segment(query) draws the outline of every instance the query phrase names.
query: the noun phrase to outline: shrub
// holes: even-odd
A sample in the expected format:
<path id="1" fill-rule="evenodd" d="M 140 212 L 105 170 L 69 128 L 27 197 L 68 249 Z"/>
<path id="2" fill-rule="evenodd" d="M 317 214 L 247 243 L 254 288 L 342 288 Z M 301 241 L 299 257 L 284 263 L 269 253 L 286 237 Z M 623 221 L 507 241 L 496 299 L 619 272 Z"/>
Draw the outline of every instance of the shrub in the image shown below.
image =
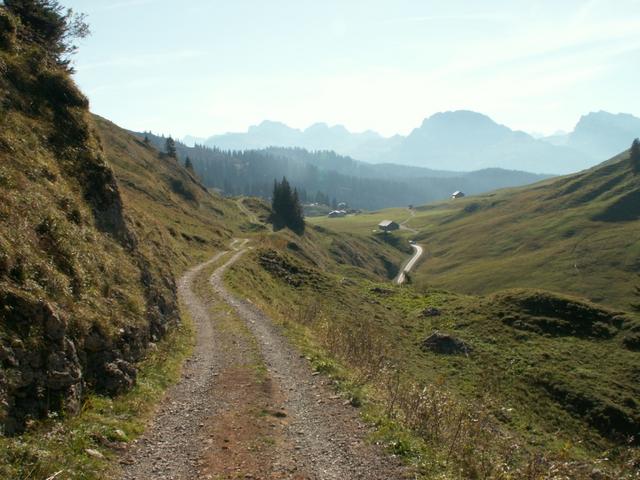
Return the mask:
<path id="1" fill-rule="evenodd" d="M 630 159 L 634 173 L 640 173 L 640 139 L 636 138 L 632 143 L 630 151 Z"/>
<path id="2" fill-rule="evenodd" d="M 11 50 L 16 41 L 17 27 L 14 19 L 10 16 L 8 12 L 0 8 L 0 49 L 5 50 Z"/>
<path id="3" fill-rule="evenodd" d="M 53 70 L 46 70 L 38 77 L 38 83 L 42 96 L 47 99 L 53 105 L 59 106 L 88 108 L 88 99 L 82 94 L 68 74 L 65 72 Z"/>
<path id="4" fill-rule="evenodd" d="M 4 0 L 4 8 L 19 19 L 20 24 L 18 29 L 18 33 L 22 40 L 38 45 L 55 64 L 69 68 L 70 56 L 78 49 L 74 43 L 76 38 L 85 38 L 89 33 L 89 28 L 85 21 L 85 16 L 77 14 L 71 9 L 64 9 L 57 0 Z"/>

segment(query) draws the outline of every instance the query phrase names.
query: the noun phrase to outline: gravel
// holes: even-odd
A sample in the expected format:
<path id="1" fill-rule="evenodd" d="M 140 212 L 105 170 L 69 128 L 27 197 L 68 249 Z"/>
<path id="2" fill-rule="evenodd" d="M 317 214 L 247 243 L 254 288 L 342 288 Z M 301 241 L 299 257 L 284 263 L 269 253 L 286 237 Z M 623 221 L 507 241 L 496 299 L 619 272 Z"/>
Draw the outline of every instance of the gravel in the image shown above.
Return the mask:
<path id="1" fill-rule="evenodd" d="M 246 242 L 234 242 L 235 248 L 226 262 L 210 278 L 211 298 L 201 299 L 194 292 L 192 286 L 198 273 L 230 252 L 222 252 L 209 261 L 189 271 L 179 283 L 179 295 L 189 309 L 197 327 L 197 345 L 180 382 L 169 390 L 155 419 L 148 430 L 123 458 L 122 480 L 161 478 L 168 479 L 225 478 L 343 480 L 359 479 L 386 480 L 413 478 L 411 472 L 398 460 L 365 440 L 371 429 L 361 421 L 358 411 L 336 393 L 327 378 L 312 371 L 310 365 L 288 341 L 274 322 L 249 301 L 237 297 L 224 286 L 223 274 L 246 250 Z M 219 327 L 222 314 L 238 316 L 247 331 L 244 336 Z M 257 354 L 267 371 L 259 377 L 249 373 L 247 366 Z M 222 302 L 230 307 L 226 313 L 214 314 L 209 307 Z"/>

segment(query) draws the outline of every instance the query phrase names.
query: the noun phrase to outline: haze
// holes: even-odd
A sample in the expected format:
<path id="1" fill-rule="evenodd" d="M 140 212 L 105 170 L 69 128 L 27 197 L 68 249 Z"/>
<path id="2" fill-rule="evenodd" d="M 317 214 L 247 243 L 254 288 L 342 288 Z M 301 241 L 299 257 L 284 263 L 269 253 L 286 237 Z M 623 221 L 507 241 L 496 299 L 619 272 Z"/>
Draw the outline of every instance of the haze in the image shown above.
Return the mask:
<path id="1" fill-rule="evenodd" d="M 76 10 L 87 13 L 93 34 L 83 42 L 76 60 L 76 80 L 91 100 L 93 111 L 131 129 L 182 135 L 206 136 L 229 131 L 240 131 L 267 118 L 301 128 L 318 121 L 344 125 L 352 131 L 375 130 L 383 134 L 407 133 L 426 117 L 441 110 L 466 109 L 482 112 L 515 129 L 549 134 L 557 130 L 571 130 L 582 113 L 599 110 L 640 114 L 640 96 L 631 94 L 640 81 L 640 1 L 445 1 L 272 1 L 190 1 L 180 5 L 165 0 L 101 1 L 74 0 L 66 3 Z"/>

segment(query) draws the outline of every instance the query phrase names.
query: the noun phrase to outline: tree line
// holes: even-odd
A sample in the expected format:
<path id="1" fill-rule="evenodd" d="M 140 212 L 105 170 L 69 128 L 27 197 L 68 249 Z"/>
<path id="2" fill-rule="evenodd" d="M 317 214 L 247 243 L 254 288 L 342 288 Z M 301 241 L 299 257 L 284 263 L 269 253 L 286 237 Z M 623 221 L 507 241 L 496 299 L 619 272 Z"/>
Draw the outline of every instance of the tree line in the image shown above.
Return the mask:
<path id="1" fill-rule="evenodd" d="M 334 152 L 308 152 L 302 149 L 293 156 L 286 156 L 276 151 L 261 150 L 229 151 L 199 145 L 188 147 L 172 139 L 147 133 L 141 134 L 168 156 L 172 156 L 174 145 L 176 158 L 184 159 L 188 157 L 191 165 L 204 185 L 216 189 L 229 196 L 255 196 L 270 200 L 272 196 L 274 179 L 280 179 L 284 176 L 297 191 L 300 203 L 319 203 L 335 208 L 339 202 L 344 202 L 355 208 L 375 209 L 433 200 L 429 179 L 425 182 L 415 181 L 413 186 L 402 180 L 358 177 L 339 173 L 330 169 L 338 158 L 330 158 Z M 431 179 L 434 187 L 441 190 L 441 196 L 448 196 L 449 187 L 438 185 L 437 179 Z"/>

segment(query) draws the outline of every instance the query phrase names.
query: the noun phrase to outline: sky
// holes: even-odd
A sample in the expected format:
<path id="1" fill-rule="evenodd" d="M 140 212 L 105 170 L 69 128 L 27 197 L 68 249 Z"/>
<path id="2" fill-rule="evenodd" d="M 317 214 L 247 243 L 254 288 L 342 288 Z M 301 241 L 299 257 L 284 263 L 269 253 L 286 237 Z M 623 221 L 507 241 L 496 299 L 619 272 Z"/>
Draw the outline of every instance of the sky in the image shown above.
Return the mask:
<path id="1" fill-rule="evenodd" d="M 90 99 L 92 111 L 128 129 L 174 135 L 179 138 L 187 134 L 202 137 L 232 131 L 242 131 L 269 118 L 301 129 L 317 122 L 345 125 L 351 131 L 375 130 L 384 135 L 407 134 L 429 116 L 440 111 L 463 109 L 479 111 L 514 129 L 547 134 L 560 130 L 571 131 L 581 115 L 600 110 L 640 114 L 640 0 L 384 0 L 182 0 L 61 0 L 64 5 L 86 14 L 93 34 L 80 42 L 80 52 L 75 56 L 76 81 Z"/>

